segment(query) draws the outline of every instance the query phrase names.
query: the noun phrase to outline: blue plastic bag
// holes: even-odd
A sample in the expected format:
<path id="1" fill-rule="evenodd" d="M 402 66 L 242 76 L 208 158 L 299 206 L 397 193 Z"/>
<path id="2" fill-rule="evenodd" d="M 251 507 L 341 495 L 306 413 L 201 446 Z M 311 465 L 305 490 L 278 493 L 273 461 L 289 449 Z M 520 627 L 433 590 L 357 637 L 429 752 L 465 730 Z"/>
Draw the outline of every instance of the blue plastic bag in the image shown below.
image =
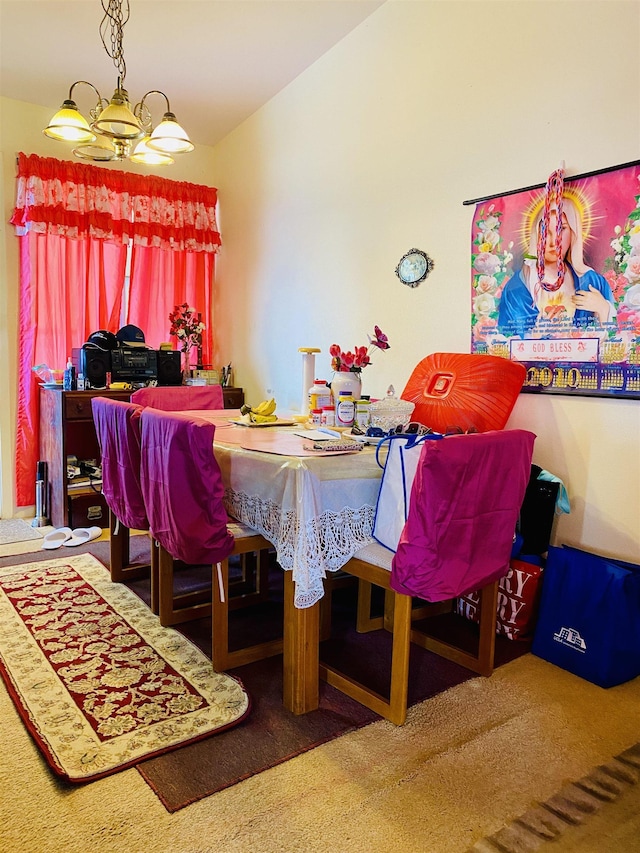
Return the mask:
<path id="1" fill-rule="evenodd" d="M 604 688 L 626 682 L 640 675 L 640 566 L 608 558 L 570 547 L 550 547 L 543 582 L 541 602 L 532 648 L 534 654 Z"/>

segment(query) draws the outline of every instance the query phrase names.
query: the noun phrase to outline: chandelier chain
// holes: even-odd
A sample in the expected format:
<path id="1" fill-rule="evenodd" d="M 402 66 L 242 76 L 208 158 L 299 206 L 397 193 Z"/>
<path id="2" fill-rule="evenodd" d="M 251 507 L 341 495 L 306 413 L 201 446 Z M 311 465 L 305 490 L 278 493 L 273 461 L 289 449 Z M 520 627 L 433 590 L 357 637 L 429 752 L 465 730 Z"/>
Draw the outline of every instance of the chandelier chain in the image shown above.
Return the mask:
<path id="1" fill-rule="evenodd" d="M 111 58 L 123 84 L 126 76 L 126 66 L 123 49 L 123 29 L 129 18 L 130 14 L 129 0 L 101 0 L 102 7 L 105 13 L 100 25 L 100 36 L 107 55 Z"/>

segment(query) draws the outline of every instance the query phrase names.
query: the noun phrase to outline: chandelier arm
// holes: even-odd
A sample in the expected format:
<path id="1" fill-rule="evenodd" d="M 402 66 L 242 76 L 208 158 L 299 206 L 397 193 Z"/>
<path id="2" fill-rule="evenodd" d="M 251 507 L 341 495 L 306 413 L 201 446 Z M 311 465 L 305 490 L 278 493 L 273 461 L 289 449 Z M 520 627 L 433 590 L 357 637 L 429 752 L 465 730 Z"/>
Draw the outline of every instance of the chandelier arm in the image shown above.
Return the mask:
<path id="1" fill-rule="evenodd" d="M 167 106 L 167 112 L 171 112 L 171 109 L 169 100 L 165 93 L 159 90 L 150 90 L 144 94 L 140 102 L 137 106 L 143 107 L 145 101 L 148 96 L 153 94 L 157 94 L 161 95 L 165 99 Z"/>
<path id="2" fill-rule="evenodd" d="M 152 115 L 150 110 L 146 103 L 146 100 L 149 95 L 156 94 L 162 95 L 165 99 L 167 104 L 167 110 L 170 111 L 170 107 L 169 100 L 165 93 L 159 90 L 150 90 L 142 97 L 141 101 L 137 103 L 133 110 L 134 114 L 148 134 L 152 132 L 153 126 Z"/>
<path id="3" fill-rule="evenodd" d="M 69 90 L 69 100 L 73 100 L 72 95 L 74 89 L 77 85 L 82 84 L 89 86 L 93 90 L 97 97 L 97 101 L 96 108 L 101 109 L 105 107 L 108 103 L 101 95 L 99 91 L 93 84 L 88 81 L 83 80 L 79 80 L 74 82 L 71 86 Z"/>

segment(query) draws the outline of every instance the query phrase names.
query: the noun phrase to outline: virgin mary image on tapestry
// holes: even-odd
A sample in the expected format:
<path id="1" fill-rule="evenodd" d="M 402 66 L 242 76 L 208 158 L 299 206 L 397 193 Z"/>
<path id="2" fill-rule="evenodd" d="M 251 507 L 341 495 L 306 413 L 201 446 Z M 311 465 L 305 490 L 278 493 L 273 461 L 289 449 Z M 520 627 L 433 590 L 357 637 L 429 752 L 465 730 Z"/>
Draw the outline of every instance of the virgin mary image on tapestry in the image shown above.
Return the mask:
<path id="1" fill-rule="evenodd" d="M 634 163 L 567 180 L 561 169 L 551 175 L 546 184 L 478 202 L 472 224 L 472 352 L 495 355 L 522 362 L 528 371 L 522 391 L 640 398 L 640 163 Z"/>

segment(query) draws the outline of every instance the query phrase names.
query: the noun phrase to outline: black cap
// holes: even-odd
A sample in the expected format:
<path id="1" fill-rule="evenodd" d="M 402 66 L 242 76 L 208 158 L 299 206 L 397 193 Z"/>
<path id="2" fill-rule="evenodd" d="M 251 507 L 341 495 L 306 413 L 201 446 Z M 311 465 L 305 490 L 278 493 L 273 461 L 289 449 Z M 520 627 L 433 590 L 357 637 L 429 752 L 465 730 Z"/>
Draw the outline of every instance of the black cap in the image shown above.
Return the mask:
<path id="1" fill-rule="evenodd" d="M 145 337 L 143 331 L 137 326 L 129 324 L 122 327 L 116 334 L 116 338 L 120 343 L 133 344 L 145 344 Z"/>
<path id="2" fill-rule="evenodd" d="M 90 335 L 85 346 L 92 347 L 105 351 L 110 351 L 116 348 L 118 344 L 116 337 L 114 334 L 106 330 L 98 330 Z"/>

